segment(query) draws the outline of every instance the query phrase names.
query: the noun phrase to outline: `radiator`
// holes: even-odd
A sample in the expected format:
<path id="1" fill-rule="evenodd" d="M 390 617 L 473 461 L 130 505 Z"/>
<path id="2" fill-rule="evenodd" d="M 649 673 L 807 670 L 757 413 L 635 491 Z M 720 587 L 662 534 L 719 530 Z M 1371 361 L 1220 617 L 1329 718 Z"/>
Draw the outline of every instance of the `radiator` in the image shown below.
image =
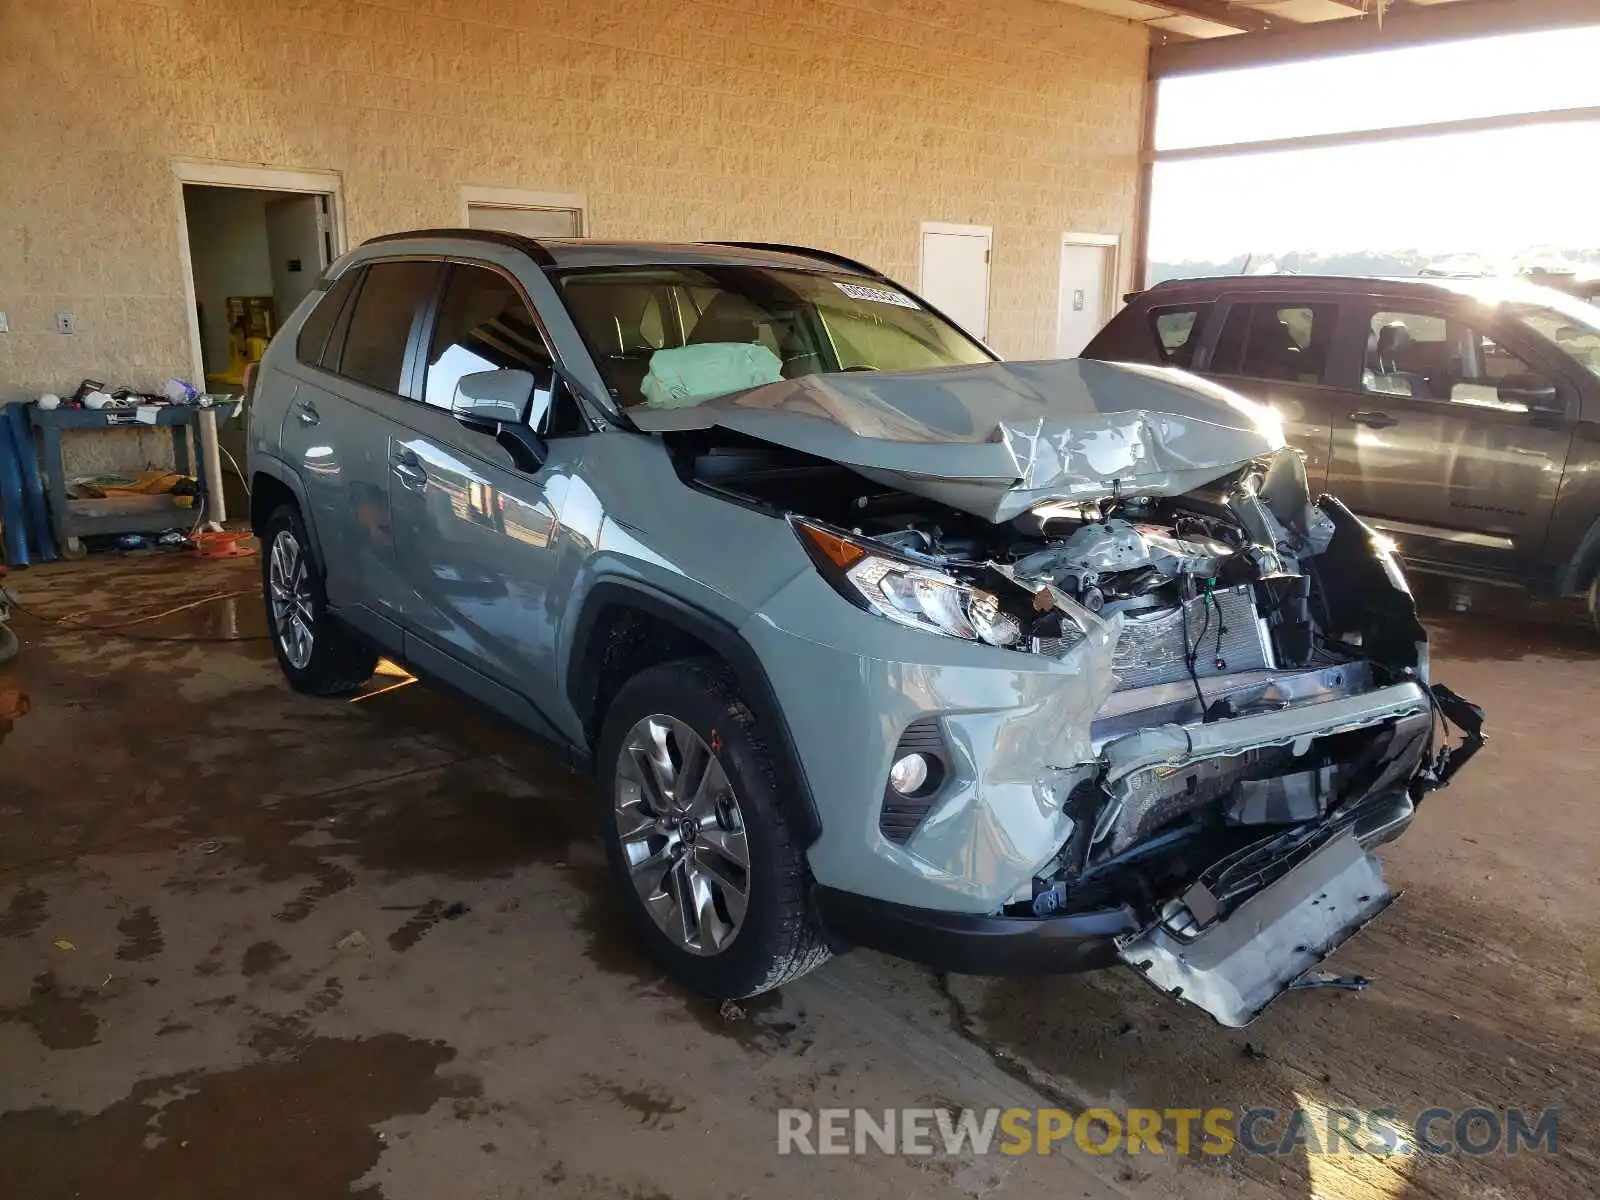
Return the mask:
<path id="1" fill-rule="evenodd" d="M 1185 655 L 1192 646 L 1195 652 L 1195 674 L 1202 678 L 1242 671 L 1273 668 L 1275 664 L 1265 621 L 1258 617 L 1250 585 L 1236 586 L 1193 599 L 1183 608 L 1176 607 L 1148 616 L 1124 616 L 1124 628 L 1115 651 L 1114 663 L 1120 690 L 1179 681 L 1190 677 Z M 1187 645 L 1185 639 L 1185 618 L 1187 622 Z"/>

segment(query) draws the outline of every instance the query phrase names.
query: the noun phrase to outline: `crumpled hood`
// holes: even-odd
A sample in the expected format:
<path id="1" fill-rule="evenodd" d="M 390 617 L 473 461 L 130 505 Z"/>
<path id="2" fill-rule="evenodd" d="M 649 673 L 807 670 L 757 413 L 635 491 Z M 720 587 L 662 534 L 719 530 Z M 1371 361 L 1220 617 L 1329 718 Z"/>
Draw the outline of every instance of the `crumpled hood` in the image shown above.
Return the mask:
<path id="1" fill-rule="evenodd" d="M 1179 495 L 1229 473 L 1284 445 L 1280 426 L 1271 411 L 1226 389 L 1175 369 L 1081 360 L 986 364 L 913 372 L 830 373 L 785 380 L 676 409 L 631 408 L 629 415 L 640 429 L 653 432 L 721 427 L 850 466 L 876 481 L 1000 523 L 1050 499 L 1090 503 L 1119 494 Z"/>

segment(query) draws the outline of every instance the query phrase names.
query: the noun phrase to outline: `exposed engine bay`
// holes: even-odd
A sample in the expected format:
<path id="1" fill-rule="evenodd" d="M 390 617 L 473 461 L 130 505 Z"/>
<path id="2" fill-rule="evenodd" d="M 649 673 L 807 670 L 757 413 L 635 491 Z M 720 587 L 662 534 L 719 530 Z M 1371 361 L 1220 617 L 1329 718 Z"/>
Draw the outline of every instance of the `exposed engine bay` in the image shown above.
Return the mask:
<path id="1" fill-rule="evenodd" d="M 999 524 L 874 482 L 844 466 L 723 431 L 675 435 L 680 472 L 695 485 L 799 520 L 820 540 L 874 551 L 853 564 L 814 558 L 854 588 L 856 602 L 885 616 L 1017 652 L 1065 660 L 1099 638 L 1110 663 L 1091 729 L 1090 762 L 1050 764 L 1078 769 L 1067 805 L 1076 818 L 1071 840 L 1011 908 L 1041 916 L 1114 902 L 1136 904 L 1154 920 L 1166 902 L 1207 867 L 1282 836 L 1317 829 L 1342 812 L 1354 823 L 1365 801 L 1399 832 L 1412 812 L 1407 789 L 1421 767 L 1438 774 L 1434 706 L 1426 701 L 1426 637 L 1397 566 L 1374 536 L 1336 500 L 1311 501 L 1301 460 L 1286 449 L 1180 497 L 1121 495 L 1091 503 L 1047 502 Z M 1163 734 L 1193 742 L 1195 729 L 1222 728 L 1230 719 L 1362 696 L 1404 681 L 1418 683 L 1411 712 L 1216 756 L 1158 750 L 1150 761 L 1118 771 L 1114 755 Z"/>
<path id="2" fill-rule="evenodd" d="M 716 439 L 685 439 L 685 474 L 710 489 L 809 518 L 860 538 L 901 561 L 902 570 L 884 570 L 866 590 L 892 610 L 911 608 L 942 576 L 963 586 L 959 595 L 941 596 L 936 603 L 960 608 L 950 617 L 976 641 L 1056 658 L 1069 653 L 1095 629 L 1115 629 L 1116 692 L 1260 671 L 1360 661 L 1367 656 L 1363 629 L 1339 625 L 1316 584 L 1316 560 L 1327 552 L 1339 530 L 1333 518 L 1310 502 L 1301 462 L 1289 451 L 1202 490 L 1172 499 L 1135 495 L 1085 504 L 1047 503 L 999 525 L 903 492 L 883 490 L 845 467 L 724 433 Z M 1417 627 L 1394 630 L 1394 668 L 1415 668 L 1423 634 Z"/>

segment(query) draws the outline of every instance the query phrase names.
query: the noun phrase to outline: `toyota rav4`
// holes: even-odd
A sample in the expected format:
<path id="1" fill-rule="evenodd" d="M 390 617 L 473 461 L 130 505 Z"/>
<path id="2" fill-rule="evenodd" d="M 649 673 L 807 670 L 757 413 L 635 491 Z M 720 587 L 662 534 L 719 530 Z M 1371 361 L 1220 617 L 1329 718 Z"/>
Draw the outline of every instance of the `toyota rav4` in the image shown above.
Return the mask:
<path id="1" fill-rule="evenodd" d="M 1392 901 L 1371 848 L 1395 836 L 1480 743 L 1478 710 L 1430 680 L 1426 638 L 1391 548 L 1333 497 L 1316 498 L 1269 412 L 1228 390 L 1172 369 L 1087 361 L 1005 363 L 912 292 L 861 264 L 811 249 L 747 244 L 623 244 L 444 230 L 380 237 L 338 261 L 274 339 L 252 384 L 249 469 L 274 646 L 290 685 L 318 696 L 354 691 L 383 655 L 513 721 L 598 778 L 609 866 L 642 937 L 676 977 L 710 996 L 740 997 L 780 985 L 854 944 L 976 974 L 1126 964 L 1230 1026 L 1244 1024 Z"/>

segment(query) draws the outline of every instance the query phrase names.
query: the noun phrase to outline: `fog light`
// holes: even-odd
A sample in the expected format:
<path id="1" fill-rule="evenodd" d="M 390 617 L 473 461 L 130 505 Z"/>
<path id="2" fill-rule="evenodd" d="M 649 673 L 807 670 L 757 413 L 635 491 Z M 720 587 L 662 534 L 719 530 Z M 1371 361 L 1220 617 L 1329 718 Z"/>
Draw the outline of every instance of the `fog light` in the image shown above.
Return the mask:
<path id="1" fill-rule="evenodd" d="M 910 795 L 915 793 L 925 785 L 929 777 L 929 764 L 925 754 L 913 753 L 899 759 L 894 762 L 889 773 L 889 785 L 897 792 L 903 795 Z"/>

